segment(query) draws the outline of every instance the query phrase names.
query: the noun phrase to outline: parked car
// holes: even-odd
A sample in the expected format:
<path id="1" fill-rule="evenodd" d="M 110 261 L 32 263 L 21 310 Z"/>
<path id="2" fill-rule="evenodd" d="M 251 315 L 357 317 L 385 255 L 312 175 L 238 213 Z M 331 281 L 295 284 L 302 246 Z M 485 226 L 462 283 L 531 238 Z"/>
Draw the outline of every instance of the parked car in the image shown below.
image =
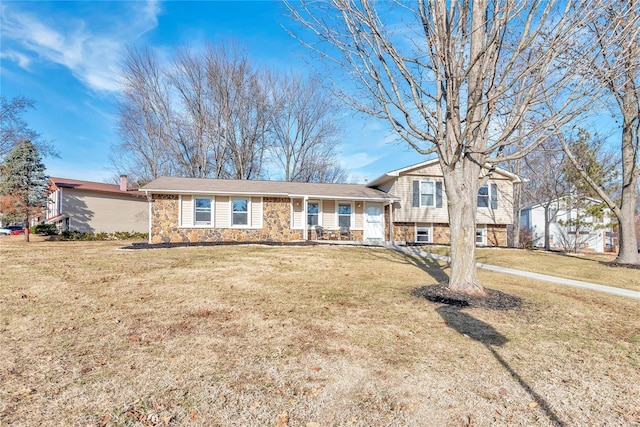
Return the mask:
<path id="1" fill-rule="evenodd" d="M 24 234 L 25 231 L 22 226 L 13 225 L 11 226 L 6 226 L 2 228 L 0 228 L 0 235 L 13 235 Z"/>

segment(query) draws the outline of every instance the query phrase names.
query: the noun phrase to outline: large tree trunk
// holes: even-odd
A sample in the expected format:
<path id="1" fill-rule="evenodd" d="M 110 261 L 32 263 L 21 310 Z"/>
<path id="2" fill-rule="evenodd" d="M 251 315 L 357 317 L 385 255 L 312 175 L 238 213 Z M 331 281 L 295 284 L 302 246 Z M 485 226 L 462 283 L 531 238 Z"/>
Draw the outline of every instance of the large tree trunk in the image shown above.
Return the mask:
<path id="1" fill-rule="evenodd" d="M 447 167 L 443 166 L 445 190 L 447 196 L 450 232 L 451 271 L 449 282 L 449 287 L 452 291 L 470 294 L 485 295 L 485 290 L 479 283 L 476 272 L 476 260 L 475 253 L 477 197 L 480 169 L 479 165 L 466 159 L 455 164 L 455 169 L 451 170 Z"/>
<path id="2" fill-rule="evenodd" d="M 520 248 L 520 239 L 521 217 L 520 219 L 521 211 L 520 207 L 522 199 L 522 189 L 521 185 L 515 185 L 513 189 L 513 225 L 511 230 L 510 247 L 515 248 Z"/>
<path id="3" fill-rule="evenodd" d="M 636 177 L 628 177 L 622 181 L 624 182 L 619 212 L 621 214 L 616 214 L 619 224 L 619 250 L 616 262 L 631 264 L 636 264 L 639 262 L 638 251 L 638 242 L 635 230 L 635 219 L 637 196 L 638 181 Z"/>
<path id="4" fill-rule="evenodd" d="M 635 232 L 635 216 L 637 203 L 638 179 L 638 152 L 640 148 L 638 131 L 640 111 L 637 106 L 637 99 L 633 81 L 634 73 L 637 67 L 630 64 L 626 66 L 627 74 L 621 106 L 623 114 L 622 139 L 622 191 L 619 212 L 615 212 L 619 222 L 619 251 L 616 261 L 621 263 L 638 264 L 639 260 L 637 249 L 638 241 Z M 637 46 L 635 50 L 630 50 L 629 54 L 638 53 Z"/>
<path id="5" fill-rule="evenodd" d="M 550 208 L 550 204 L 548 204 L 544 206 L 544 247 L 546 251 L 550 251 L 550 235 L 549 237 L 550 229 L 550 217 L 549 212 Z"/>

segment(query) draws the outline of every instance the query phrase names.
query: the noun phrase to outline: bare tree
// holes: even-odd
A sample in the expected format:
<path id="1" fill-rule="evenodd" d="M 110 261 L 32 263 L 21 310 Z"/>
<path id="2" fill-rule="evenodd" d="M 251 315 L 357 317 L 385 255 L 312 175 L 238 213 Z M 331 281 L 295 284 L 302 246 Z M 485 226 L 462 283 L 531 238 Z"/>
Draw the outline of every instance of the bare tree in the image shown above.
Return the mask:
<path id="1" fill-rule="evenodd" d="M 638 241 L 635 231 L 635 221 L 640 171 L 640 3 L 636 0 L 599 0 L 590 5 L 598 14 L 585 25 L 584 39 L 596 39 L 595 46 L 578 45 L 579 51 L 572 52 L 571 58 L 586 65 L 585 69 L 611 94 L 614 101 L 612 106 L 616 111 L 615 116 L 622 116 L 621 159 L 621 181 L 620 196 L 618 200 L 601 185 L 590 177 L 579 157 L 565 141 L 565 147 L 568 157 L 578 169 L 584 178 L 607 204 L 617 218 L 619 225 L 619 251 L 616 261 L 623 263 L 636 264 L 640 262 L 637 251 Z"/>
<path id="2" fill-rule="evenodd" d="M 123 93 L 120 103 L 120 143 L 114 147 L 112 159 L 119 173 L 139 174 L 148 180 L 164 175 L 177 175 L 191 177 L 204 177 L 250 179 L 259 177 L 267 146 L 266 138 L 271 111 L 267 96 L 268 74 L 252 66 L 244 54 L 237 49 L 208 46 L 203 52 L 195 53 L 187 48 L 177 49 L 169 63 L 163 63 L 150 49 L 129 49 L 122 65 L 122 79 Z"/>
<path id="3" fill-rule="evenodd" d="M 58 156 L 50 141 L 45 140 L 39 133 L 32 129 L 23 117 L 26 112 L 35 108 L 35 103 L 32 99 L 20 96 L 8 99 L 4 96 L 0 96 L 0 159 L 8 153 L 19 144 L 26 140 L 31 141 L 42 155 Z"/>
<path id="4" fill-rule="evenodd" d="M 226 176 L 236 179 L 255 179 L 260 177 L 266 152 L 269 146 L 267 137 L 273 109 L 269 101 L 268 93 L 272 78 L 271 73 L 252 65 L 244 53 L 232 46 L 228 48 L 220 47 L 207 49 L 207 80 L 210 92 L 217 108 L 216 113 L 217 118 L 216 127 L 217 136 L 227 149 Z"/>
<path id="5" fill-rule="evenodd" d="M 285 181 L 320 182 L 344 182 L 347 178 L 347 174 L 336 157 L 340 127 L 335 117 L 339 108 L 333 97 L 323 89 L 318 77 L 306 79 L 299 75 L 290 74 L 281 78 L 271 93 L 276 113 L 272 115 L 271 129 L 273 134 L 273 142 L 271 149 L 273 161 L 280 166 Z"/>
<path id="6" fill-rule="evenodd" d="M 136 49 L 130 48 L 122 64 L 122 93 L 119 105 L 119 125 L 120 141 L 112 150 L 111 159 L 119 175 L 125 173 L 135 180 L 148 181 L 164 175 L 172 175 L 176 172 L 170 152 L 171 140 L 167 123 L 171 115 L 168 104 L 170 93 L 165 84 L 158 57 L 149 49 Z"/>
<path id="7" fill-rule="evenodd" d="M 374 4 L 370 1 L 334 0 L 329 2 L 288 3 L 293 16 L 317 38 L 306 43 L 322 56 L 345 70 L 362 91 L 350 99 L 355 107 L 373 116 L 385 119 L 401 137 L 421 154 L 436 153 L 443 171 L 445 189 L 448 199 L 452 263 L 449 286 L 454 291 L 485 294 L 476 274 L 475 259 L 475 224 L 478 189 L 491 175 L 481 176 L 481 168 L 524 155 L 556 131 L 555 124 L 569 122 L 585 109 L 588 99 L 584 94 L 592 88 L 580 84 L 580 75 L 559 61 L 560 56 L 573 41 L 572 36 L 583 22 L 589 19 L 588 13 L 571 13 L 572 1 L 495 1 L 419 0 L 415 5 L 400 1 Z M 506 156 L 505 147 L 527 140 L 520 150 Z M 551 99 L 557 110 L 552 118 L 547 115 L 546 104 Z"/>
<path id="8" fill-rule="evenodd" d="M 521 172 L 526 181 L 523 187 L 523 198 L 527 204 L 540 204 L 544 210 L 544 250 L 550 250 L 550 225 L 555 219 L 558 210 L 556 207 L 559 199 L 568 195 L 569 187 L 563 173 L 563 166 L 565 158 L 561 145 L 555 137 L 544 142 L 534 151 L 522 159 L 524 166 Z"/>

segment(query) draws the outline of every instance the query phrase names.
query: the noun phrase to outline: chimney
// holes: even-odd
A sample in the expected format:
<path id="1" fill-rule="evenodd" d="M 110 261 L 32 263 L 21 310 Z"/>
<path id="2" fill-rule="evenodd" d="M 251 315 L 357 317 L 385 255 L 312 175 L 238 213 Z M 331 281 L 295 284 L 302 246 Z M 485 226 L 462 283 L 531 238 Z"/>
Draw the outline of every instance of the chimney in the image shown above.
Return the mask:
<path id="1" fill-rule="evenodd" d="M 128 188 L 127 179 L 127 175 L 120 175 L 120 191 L 124 191 L 126 192 Z"/>

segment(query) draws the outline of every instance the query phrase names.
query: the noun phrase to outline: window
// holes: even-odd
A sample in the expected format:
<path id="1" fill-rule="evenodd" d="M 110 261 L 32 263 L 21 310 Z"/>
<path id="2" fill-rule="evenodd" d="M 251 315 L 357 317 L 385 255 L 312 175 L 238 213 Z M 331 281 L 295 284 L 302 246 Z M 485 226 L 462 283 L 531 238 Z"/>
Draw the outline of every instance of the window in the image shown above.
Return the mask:
<path id="1" fill-rule="evenodd" d="M 308 205 L 307 210 L 307 214 L 308 218 L 307 223 L 309 227 L 313 227 L 314 226 L 319 225 L 319 203 L 317 202 L 309 202 Z"/>
<path id="2" fill-rule="evenodd" d="M 194 225 L 211 225 L 212 204 L 212 200 L 209 198 L 195 198 L 195 218 Z"/>
<path id="3" fill-rule="evenodd" d="M 420 184 L 420 205 L 423 206 L 430 207 L 435 206 L 435 185 L 434 181 L 422 181 Z"/>
<path id="4" fill-rule="evenodd" d="M 248 225 L 248 199 L 232 199 L 232 226 L 244 225 Z"/>
<path id="5" fill-rule="evenodd" d="M 338 227 L 351 227 L 351 217 L 352 209 L 351 204 L 338 204 Z"/>
<path id="6" fill-rule="evenodd" d="M 481 245 L 486 245 L 486 241 L 487 231 L 486 226 L 482 225 L 478 225 L 476 229 L 476 244 Z"/>
<path id="7" fill-rule="evenodd" d="M 423 225 L 424 226 L 416 226 L 416 232 L 415 241 L 418 242 L 426 242 L 430 243 L 431 241 L 431 228 L 432 227 Z"/>
<path id="8" fill-rule="evenodd" d="M 477 206 L 480 208 L 486 208 L 497 209 L 498 200 L 497 183 L 491 183 L 489 184 L 485 184 L 479 189 L 477 199 Z"/>
<path id="9" fill-rule="evenodd" d="M 478 207 L 487 208 L 489 207 L 489 188 L 488 184 L 484 184 L 478 191 L 477 204 Z"/>

